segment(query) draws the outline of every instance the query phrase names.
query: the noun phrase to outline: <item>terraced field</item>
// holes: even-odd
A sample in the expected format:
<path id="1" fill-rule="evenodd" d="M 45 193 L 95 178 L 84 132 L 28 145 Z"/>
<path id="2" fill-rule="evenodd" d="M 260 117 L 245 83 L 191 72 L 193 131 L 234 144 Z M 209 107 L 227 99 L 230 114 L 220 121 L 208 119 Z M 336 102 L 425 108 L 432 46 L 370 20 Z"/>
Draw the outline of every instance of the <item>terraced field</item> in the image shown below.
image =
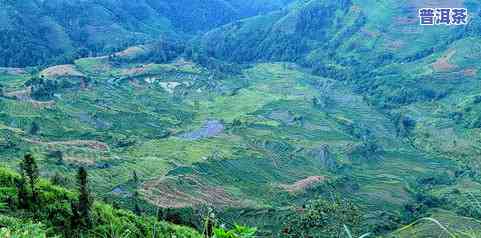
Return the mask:
<path id="1" fill-rule="evenodd" d="M 360 207 L 362 218 L 361 231 L 389 237 L 478 237 L 481 217 L 479 202 L 481 198 L 480 161 L 481 144 L 480 3 L 475 0 L 351 0 L 279 1 L 265 8 L 247 9 L 252 13 L 236 15 L 237 22 L 226 19 L 212 25 L 188 26 L 202 29 L 230 23 L 202 33 L 181 44 L 172 39 L 130 47 L 122 51 L 98 57 L 79 58 L 55 65 L 26 68 L 0 68 L 0 154 L 5 165 L 15 168 L 25 153 L 31 153 L 40 161 L 41 175 L 46 178 L 58 176 L 73 177 L 79 167 L 87 167 L 95 196 L 133 210 L 139 195 L 141 208 L 149 214 L 172 216 L 175 222 L 199 225 L 187 213 L 207 206 L 214 207 L 221 221 L 229 225 L 240 223 L 258 227 L 258 236 L 279 237 L 288 230 L 285 223 L 290 215 L 303 213 L 310 202 L 319 198 L 333 198 L 338 195 Z M 430 6 L 467 7 L 473 18 L 466 27 L 419 26 L 416 9 Z M 241 9 L 240 3 L 233 1 L 214 1 L 232 10 Z M 183 27 L 172 21 L 172 30 Z M 66 179 L 64 186 L 73 186 L 74 182 Z M 171 2 L 173 11 L 181 7 Z"/>
<path id="2" fill-rule="evenodd" d="M 286 209 L 313 196 L 313 191 L 331 183 L 337 183 L 335 190 L 359 202 L 367 214 L 385 212 L 401 214 L 406 204 L 416 199 L 410 187 L 420 177 L 435 173 L 440 169 L 452 174 L 456 168 L 451 162 L 428 155 L 397 137 L 395 126 L 389 117 L 368 104 L 361 96 L 354 94 L 344 82 L 311 75 L 298 66 L 288 63 L 274 63 L 256 64 L 246 69 L 239 75 L 213 81 L 207 70 L 188 61 L 179 61 L 163 65 L 147 65 L 125 64 L 117 67 L 107 58 L 79 59 L 74 67 L 88 83 L 58 90 L 48 107 L 38 107 L 27 91 L 21 98 L 11 92 L 26 90 L 22 85 L 30 76 L 26 74 L 14 75 L 5 73 L 6 95 L 1 101 L 1 132 L 4 138 L 0 152 L 13 167 L 24 152 L 31 151 L 41 160 L 42 174 L 48 177 L 56 173 L 73 174 L 78 166 L 87 166 L 90 172 L 94 191 L 99 196 L 128 202 L 136 190 L 140 191 L 147 207 L 152 205 L 173 208 L 207 205 L 234 210 L 225 214 L 225 219 L 238 219 L 255 225 L 262 224 L 262 215 L 235 217 L 240 209 L 275 209 L 279 215 Z M 59 82 L 75 80 L 76 75 L 55 75 L 50 78 Z M 283 223 L 272 221 L 265 225 L 266 232 Z M 57 151 L 62 152 L 61 160 L 52 155 Z M 32 133 L 32 124 L 38 124 L 39 130 Z M 134 170 L 140 181 L 133 182 Z"/>

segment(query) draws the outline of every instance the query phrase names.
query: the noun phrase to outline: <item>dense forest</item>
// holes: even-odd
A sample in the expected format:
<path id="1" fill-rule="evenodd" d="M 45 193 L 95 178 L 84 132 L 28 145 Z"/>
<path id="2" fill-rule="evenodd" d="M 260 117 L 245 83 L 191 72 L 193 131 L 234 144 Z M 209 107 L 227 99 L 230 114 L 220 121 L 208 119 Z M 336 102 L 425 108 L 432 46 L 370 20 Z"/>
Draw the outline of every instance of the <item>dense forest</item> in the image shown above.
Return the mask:
<path id="1" fill-rule="evenodd" d="M 241 1 L 190 1 L 150 1 L 146 0 L 133 2 L 120 0 L 100 1 L 78 1 L 74 0 L 56 1 L 15 1 L 3 0 L 0 12 L 2 23 L 0 27 L 1 37 L 0 54 L 0 66 L 21 67 L 69 63 L 78 58 L 90 56 L 104 55 L 115 52 L 133 45 L 156 41 L 160 38 L 174 38 L 185 40 L 191 35 L 246 17 L 282 8 L 288 1 L 251 1 L 251 3 L 241 3 Z"/>

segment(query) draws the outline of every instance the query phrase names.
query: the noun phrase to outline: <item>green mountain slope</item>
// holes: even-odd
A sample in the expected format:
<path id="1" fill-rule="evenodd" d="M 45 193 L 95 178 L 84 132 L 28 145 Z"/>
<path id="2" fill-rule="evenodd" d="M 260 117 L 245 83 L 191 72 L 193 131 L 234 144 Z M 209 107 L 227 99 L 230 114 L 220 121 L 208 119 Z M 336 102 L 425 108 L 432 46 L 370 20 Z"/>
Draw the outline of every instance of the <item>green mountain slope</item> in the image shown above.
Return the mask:
<path id="1" fill-rule="evenodd" d="M 32 209 L 26 209 L 22 208 L 18 201 L 18 181 L 21 175 L 4 168 L 0 168 L 0 196 L 2 200 L 1 207 L 2 213 L 0 216 L 0 234 L 3 237 L 102 237 L 106 236 L 111 237 L 188 237 L 201 237 L 196 231 L 188 228 L 174 225 L 164 222 L 159 222 L 150 217 L 139 217 L 128 211 L 112 208 L 111 206 L 101 202 L 96 202 L 93 206 L 91 215 L 93 224 L 93 228 L 88 231 L 77 230 L 72 227 L 73 221 L 71 220 L 73 215 L 70 208 L 71 204 L 76 198 L 77 194 L 43 180 L 37 183 L 37 187 L 38 197 L 40 205 Z"/>
<path id="2" fill-rule="evenodd" d="M 313 64 L 324 59 L 328 61 L 336 60 L 346 64 L 357 65 L 364 63 L 371 63 L 380 64 L 384 60 L 407 60 L 433 53 L 431 49 L 437 50 L 466 34 L 479 34 L 476 30 L 479 26 L 479 3 L 472 1 L 444 3 L 445 6 L 456 7 L 464 6 L 469 8 L 472 21 L 468 27 L 435 27 L 427 28 L 419 25 L 416 9 L 424 4 L 414 1 L 381 1 L 376 3 L 366 0 L 313 0 L 311 1 L 298 1 L 287 9 L 233 23 L 211 31 L 200 38 L 201 48 L 213 56 L 224 59 L 241 62 L 256 60 L 285 60 L 309 63 Z M 431 4 L 442 6 L 442 1 L 435 1 Z"/>
<path id="3" fill-rule="evenodd" d="M 299 1 L 292 5 L 287 9 L 260 16 L 239 21 L 208 32 L 200 38 L 201 49 L 218 58 L 234 61 L 242 62 L 256 60 L 298 60 L 310 51 L 321 47 L 337 33 L 338 28 L 359 18 L 362 22 L 362 17 L 358 11 L 349 9 L 351 5 L 350 1 L 344 0 L 337 1 Z M 337 22 L 337 28 L 333 23 Z M 349 24 L 342 27 L 349 27 Z"/>
<path id="4" fill-rule="evenodd" d="M 27 72 L 11 72 L 3 74 L 4 96 L 1 101 L 2 153 L 12 167 L 25 151 L 34 151 L 40 160 L 44 176 L 53 176 L 56 172 L 73 175 L 77 166 L 88 166 L 92 178 L 95 192 L 123 203 L 127 207 L 131 207 L 130 198 L 135 191 L 140 191 L 147 207 L 154 205 L 166 208 L 194 207 L 207 204 L 221 209 L 231 207 L 231 211 L 222 211 L 224 219 L 230 223 L 239 222 L 261 227 L 260 234 L 277 234 L 284 225 L 282 220 L 274 221 L 269 214 L 282 215 L 311 198 L 332 190 L 325 187 L 329 184 L 336 184 L 334 192 L 339 192 L 363 205 L 365 214 L 376 214 L 382 211 L 403 215 L 406 204 L 418 204 L 416 186 L 419 177 L 428 177 L 440 170 L 454 175 L 454 164 L 416 150 L 396 136 L 397 127 L 388 116 L 377 111 L 359 96 L 346 89 L 342 82 L 309 74 L 297 66 L 285 63 L 259 64 L 243 70 L 241 74 L 223 78 L 214 77 L 210 71 L 191 62 L 180 59 L 167 64 L 118 63 L 118 58 L 101 57 L 77 60 L 75 65 L 56 66 L 42 71 L 43 81 L 30 81 Z M 132 170 L 141 179 L 139 184 L 132 183 Z M 383 232 L 389 229 L 372 225 Z M 267 212 L 266 216 L 257 216 L 258 212 Z M 377 223 L 377 217 L 365 222 Z M 450 184 L 439 184 L 443 189 Z"/>
<path id="5" fill-rule="evenodd" d="M 360 1 L 348 1 L 308 1 L 294 5 L 290 9 L 243 20 L 209 32 L 199 39 L 201 45 L 200 50 L 220 59 L 236 62 L 248 62 L 270 60 L 285 60 L 297 62 L 312 69 L 313 74 L 341 81 L 376 111 L 388 116 L 396 128 L 397 137 L 415 151 L 441 161 L 455 161 L 455 174 L 447 176 L 454 181 L 439 182 L 433 174 L 434 185 L 417 178 L 417 184 L 424 188 L 417 192 L 428 194 L 430 204 L 434 198 L 434 205 L 456 210 L 463 215 L 467 209 L 471 217 L 480 218 L 473 214 L 473 200 L 480 199 L 476 189 L 480 184 L 477 178 L 479 137 L 477 96 L 480 92 L 479 81 L 478 43 L 480 39 L 479 1 L 431 1 L 434 6 L 457 7 L 467 7 L 472 19 L 466 27 L 423 27 L 418 25 L 416 9 L 425 6 L 423 2 L 413 1 Z M 385 191 L 378 188 L 372 191 Z M 480 233 L 474 228 L 474 234 Z"/>
<path id="6" fill-rule="evenodd" d="M 90 55 L 104 54 L 136 44 L 155 41 L 161 38 L 168 38 L 184 36 L 207 30 L 241 18 L 254 15 L 283 7 L 289 1 L 276 1 L 269 4 L 257 0 L 248 2 L 219 0 L 213 1 L 197 1 L 193 0 L 179 1 L 151 1 L 147 0 L 137 1 L 114 0 L 92 1 L 63 0 L 49 1 L 3 1 L 0 10 L 0 30 L 1 34 L 0 53 L 0 66 L 34 66 L 55 63 L 59 64 L 69 62 L 73 59 Z"/>
<path id="7" fill-rule="evenodd" d="M 363 95 L 367 101 L 378 109 L 392 115 L 400 113 L 432 125 L 431 117 L 437 117 L 440 124 L 436 130 L 448 131 L 449 126 L 459 128 L 456 134 L 464 134 L 466 130 L 477 128 L 477 114 L 475 98 L 479 91 L 479 64 L 476 60 L 480 32 L 479 3 L 474 1 L 437 1 L 447 6 L 464 6 L 469 9 L 471 20 L 466 27 L 419 27 L 414 9 L 423 5 L 415 1 L 386 1 L 371 7 L 368 1 L 354 1 L 310 1 L 292 6 L 289 10 L 276 12 L 265 16 L 250 18 L 206 33 L 200 40 L 201 45 L 200 50 L 220 59 L 237 62 L 249 62 L 261 60 L 283 60 L 294 61 L 311 68 L 314 74 L 347 82 L 356 94 Z M 432 147 L 434 142 L 417 138 L 419 146 Z M 442 142 L 437 145 L 445 149 L 449 148 Z M 439 140 L 435 135 L 432 140 Z M 445 134 L 447 138 L 453 134 Z M 322 22 L 315 19 L 325 19 Z M 305 14 L 311 12 L 317 14 Z M 306 20 L 306 16 L 312 17 Z"/>

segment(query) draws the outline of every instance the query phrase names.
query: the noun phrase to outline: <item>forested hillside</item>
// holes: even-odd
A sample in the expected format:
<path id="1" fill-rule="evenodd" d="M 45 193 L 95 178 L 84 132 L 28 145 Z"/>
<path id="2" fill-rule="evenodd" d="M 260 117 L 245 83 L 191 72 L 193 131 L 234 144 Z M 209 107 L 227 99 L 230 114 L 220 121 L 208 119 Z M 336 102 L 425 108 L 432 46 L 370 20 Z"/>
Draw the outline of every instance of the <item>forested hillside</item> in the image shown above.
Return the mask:
<path id="1" fill-rule="evenodd" d="M 190 35 L 216 27 L 241 18 L 282 8 L 288 1 L 266 1 L 256 0 L 247 2 L 243 1 L 229 0 L 199 1 L 193 0 L 171 1 L 144 0 L 138 1 L 116 0 L 89 1 L 67 0 L 43 1 L 28 0 L 22 1 L 2 0 L 0 10 L 0 66 L 18 67 L 68 63 L 77 58 L 89 56 L 101 55 L 114 52 L 132 45 L 150 42 L 165 38 L 169 39 L 173 38 L 188 39 Z"/>
<path id="2" fill-rule="evenodd" d="M 34 158 L 27 154 L 20 164 L 20 175 L 5 168 L 0 168 L 0 195 L 2 199 L 0 221 L 0 237 L 17 237 L 21 238 L 40 237 L 81 237 L 168 237 L 174 236 L 187 238 L 202 237 L 192 229 L 157 221 L 154 217 L 141 217 L 141 211 L 137 209 L 136 214 L 132 212 L 113 207 L 103 202 L 96 201 L 89 191 L 88 174 L 84 168 L 79 168 L 77 176 L 78 190 L 74 191 L 57 186 L 66 178 L 59 174 L 52 183 L 39 178 L 38 166 Z"/>
<path id="3" fill-rule="evenodd" d="M 439 2 L 438 6 L 468 6 L 470 11 L 471 21 L 467 27 L 447 28 L 440 27 L 424 28 L 418 24 L 418 18 L 415 9 L 422 4 L 415 1 L 382 1 L 377 5 L 368 0 L 333 0 L 331 1 L 299 1 L 285 9 L 260 16 L 238 21 L 213 30 L 200 37 L 201 48 L 212 56 L 222 59 L 239 62 L 243 62 L 259 60 L 282 60 L 311 63 L 318 61 L 339 61 L 356 66 L 368 60 L 371 64 L 390 63 L 394 61 L 376 62 L 380 60 L 415 60 L 415 55 L 424 56 L 431 54 L 457 39 L 471 35 L 479 35 L 479 2 L 471 0 L 466 0 L 464 4 L 454 1 L 433 1 L 432 5 Z M 409 40 L 413 42 L 408 45 L 395 47 L 394 43 Z"/>

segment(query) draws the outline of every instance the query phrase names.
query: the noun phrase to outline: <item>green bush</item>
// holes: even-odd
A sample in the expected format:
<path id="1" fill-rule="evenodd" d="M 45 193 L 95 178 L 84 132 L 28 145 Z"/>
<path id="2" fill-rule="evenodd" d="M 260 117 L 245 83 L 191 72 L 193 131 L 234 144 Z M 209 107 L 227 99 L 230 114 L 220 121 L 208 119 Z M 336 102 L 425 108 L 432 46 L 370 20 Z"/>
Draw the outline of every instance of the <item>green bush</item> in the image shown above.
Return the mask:
<path id="1" fill-rule="evenodd" d="M 214 234 L 213 238 L 254 238 L 257 230 L 256 228 L 246 227 L 248 226 L 235 225 L 233 229 L 229 230 L 227 230 L 224 228 L 218 228 L 214 229 Z"/>
<path id="2" fill-rule="evenodd" d="M 78 194 L 57 186 L 53 185 L 46 180 L 40 179 L 36 186 L 40 204 L 33 209 L 25 209 L 18 206 L 16 185 L 14 181 L 20 177 L 17 174 L 7 169 L 0 168 L 0 211 L 6 215 L 0 217 L 0 237 L 22 238 L 53 237 L 102 237 L 147 237 L 158 238 L 177 237 L 194 238 L 201 237 L 199 233 L 193 229 L 160 221 L 153 217 L 143 216 L 137 216 L 131 211 L 116 209 L 109 205 L 99 202 L 94 203 L 91 211 L 92 223 L 91 228 L 87 227 L 78 228 L 72 225 L 72 221 L 73 215 L 71 207 L 71 202 L 77 200 Z"/>

